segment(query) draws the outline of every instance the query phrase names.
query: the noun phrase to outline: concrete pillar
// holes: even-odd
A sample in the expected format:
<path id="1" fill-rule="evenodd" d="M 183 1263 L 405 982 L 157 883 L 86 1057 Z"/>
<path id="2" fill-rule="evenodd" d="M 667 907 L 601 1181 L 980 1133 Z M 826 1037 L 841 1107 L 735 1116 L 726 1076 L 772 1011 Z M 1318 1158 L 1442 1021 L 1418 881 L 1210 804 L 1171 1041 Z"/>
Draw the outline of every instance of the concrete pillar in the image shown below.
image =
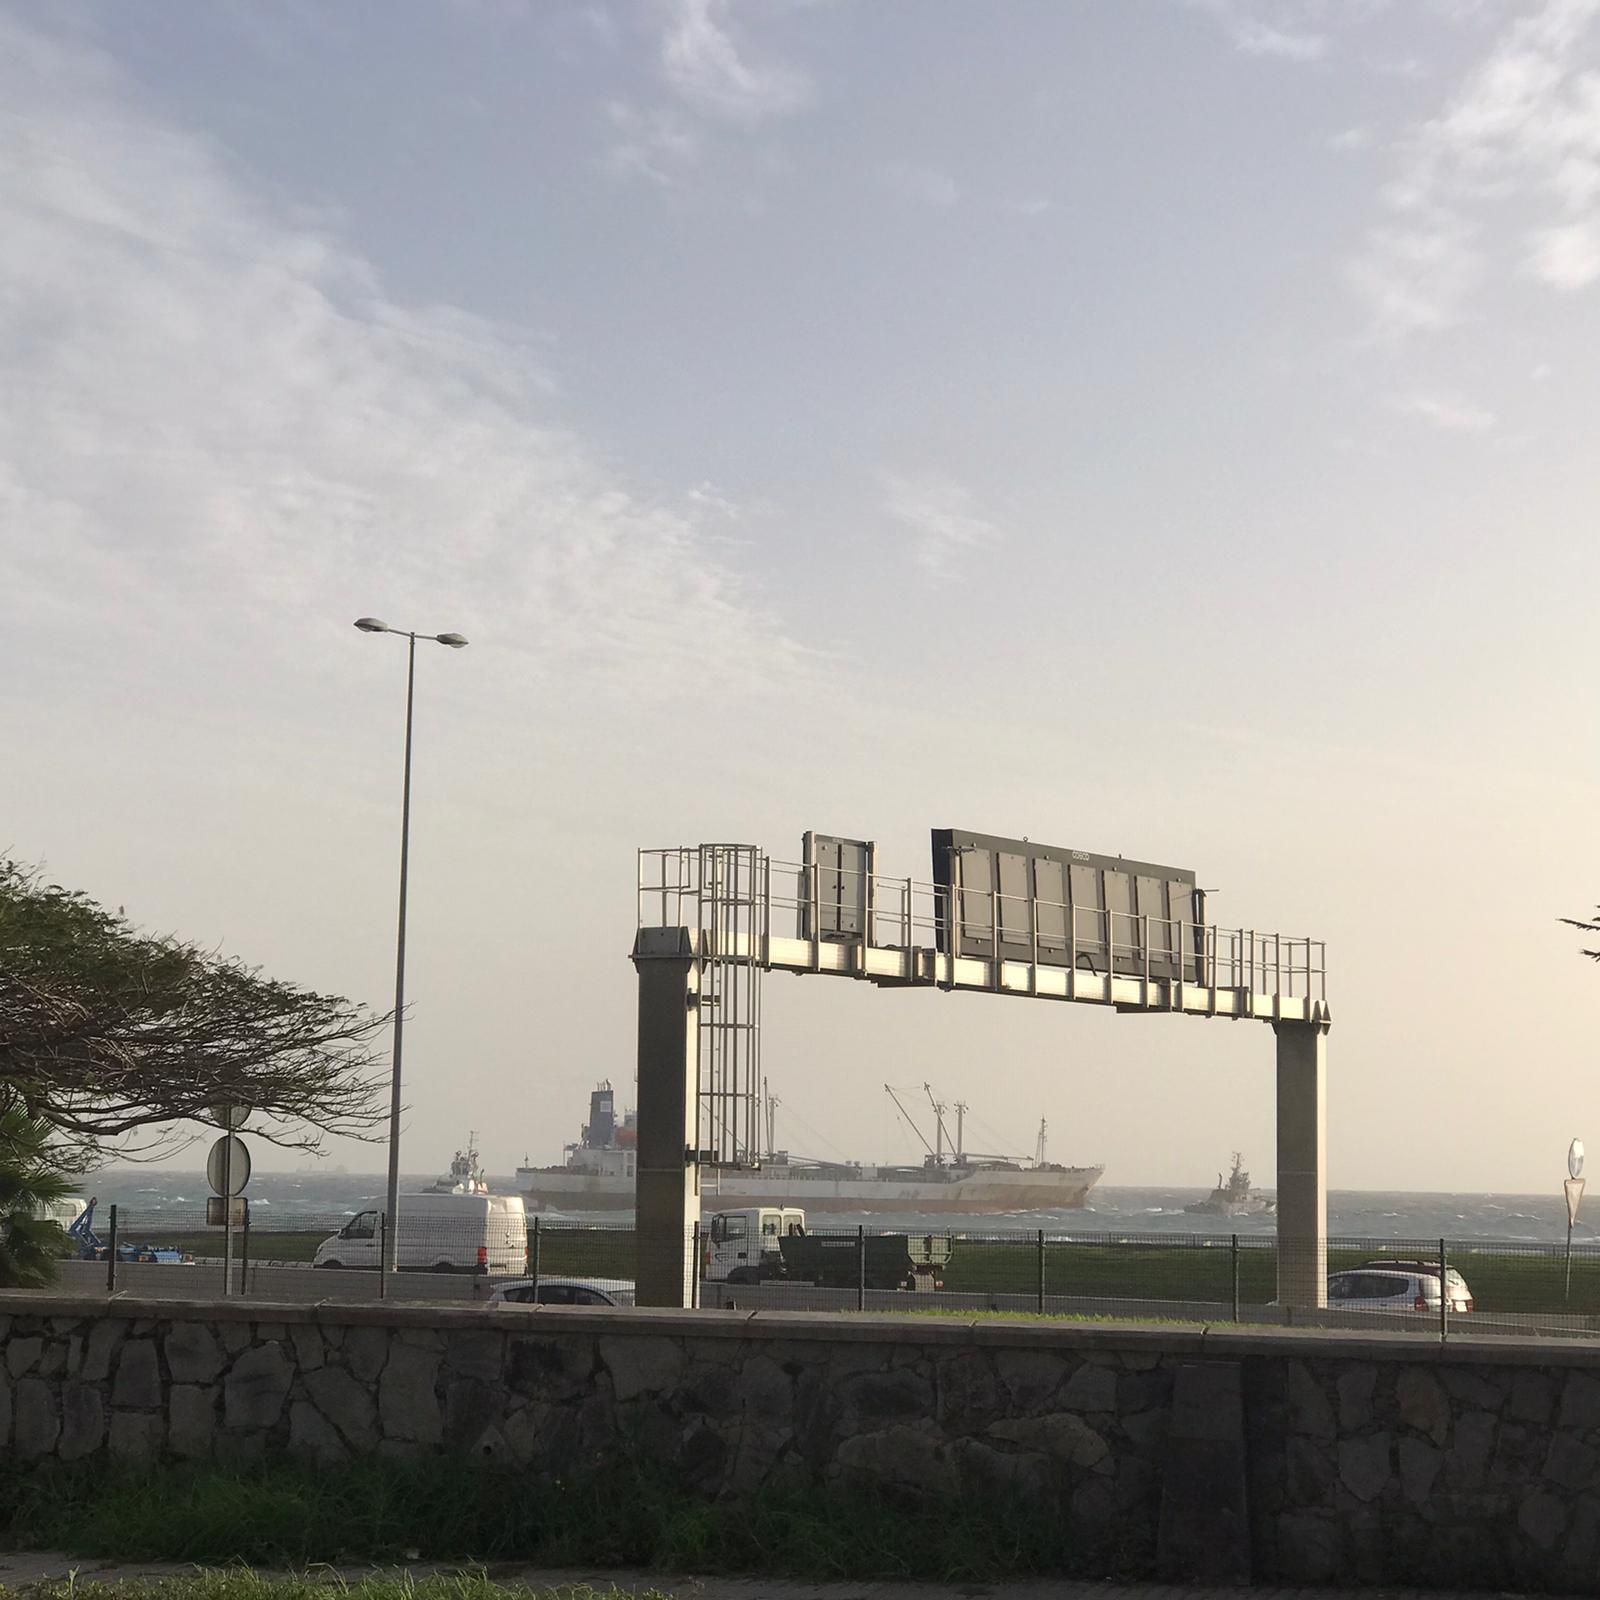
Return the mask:
<path id="1" fill-rule="evenodd" d="M 1275 1021 L 1277 1075 L 1277 1184 L 1278 1302 L 1296 1308 L 1319 1308 L 1326 1305 L 1327 1265 L 1325 1102 L 1326 1098 L 1325 1025 Z"/>
<path id="2" fill-rule="evenodd" d="M 696 931 L 685 928 L 640 929 L 633 953 L 639 984 L 637 1052 L 638 1127 L 636 1165 L 636 1299 L 640 1306 L 683 1307 L 691 1304 L 694 1283 L 691 1238 L 700 1214 L 699 1169 L 693 1154 L 698 1142 L 698 1017 L 700 974 Z"/>

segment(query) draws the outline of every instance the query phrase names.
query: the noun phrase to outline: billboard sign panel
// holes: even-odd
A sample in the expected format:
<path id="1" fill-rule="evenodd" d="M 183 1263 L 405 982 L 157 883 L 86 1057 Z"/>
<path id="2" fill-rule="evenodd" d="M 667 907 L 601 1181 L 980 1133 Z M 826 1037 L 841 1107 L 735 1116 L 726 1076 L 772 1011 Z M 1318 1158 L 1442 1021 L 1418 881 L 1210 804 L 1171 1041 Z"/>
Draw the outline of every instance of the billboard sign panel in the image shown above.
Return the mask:
<path id="1" fill-rule="evenodd" d="M 808 831 L 803 837 L 803 863 L 799 893 L 799 937 L 852 942 L 862 939 L 866 926 L 875 850 L 872 843 Z M 812 924 L 812 905 L 817 913 L 815 930 Z"/>
<path id="2" fill-rule="evenodd" d="M 956 829 L 934 829 L 932 834 L 933 878 L 939 892 L 938 949 L 948 953 L 954 945 L 960 955 L 1038 962 L 1102 973 L 1109 968 L 1116 973 L 1203 982 L 1204 895 L 1189 870 Z"/>

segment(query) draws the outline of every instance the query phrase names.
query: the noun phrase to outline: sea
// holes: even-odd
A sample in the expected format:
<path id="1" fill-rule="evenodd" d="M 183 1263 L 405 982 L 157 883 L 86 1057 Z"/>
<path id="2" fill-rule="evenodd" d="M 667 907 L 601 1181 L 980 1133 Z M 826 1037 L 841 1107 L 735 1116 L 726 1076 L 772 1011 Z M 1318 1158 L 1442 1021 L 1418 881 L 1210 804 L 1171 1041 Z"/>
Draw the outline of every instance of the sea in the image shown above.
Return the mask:
<path id="1" fill-rule="evenodd" d="M 1565 1243 L 1566 1204 L 1559 1190 L 1550 1195 L 1329 1191 L 1329 1236 L 1357 1240 Z M 976 1234 L 1043 1229 L 1052 1236 L 1203 1234 L 1271 1235 L 1276 1225 L 1272 1215 L 1231 1218 L 1189 1214 L 1186 1206 L 1206 1197 L 1207 1189 L 1098 1185 L 1085 1208 L 993 1215 L 920 1217 L 914 1214 L 827 1215 L 827 1227 L 913 1228 Z M 383 1203 L 384 1174 L 315 1170 L 252 1173 L 248 1189 L 253 1230 L 337 1228 L 347 1216 Z M 99 1171 L 83 1181 L 83 1194 L 96 1196 L 102 1208 L 117 1203 L 121 1220 L 134 1227 L 142 1220 L 172 1223 L 202 1216 L 208 1188 L 204 1172 L 122 1166 Z M 545 1213 L 546 1222 L 630 1227 L 631 1212 Z M 1575 1244 L 1600 1244 L 1600 1234 L 1582 1214 L 1572 1236 Z M 401 1193 L 422 1191 L 436 1180 L 431 1174 L 402 1177 Z M 492 1193 L 517 1193 L 514 1178 L 489 1178 Z"/>

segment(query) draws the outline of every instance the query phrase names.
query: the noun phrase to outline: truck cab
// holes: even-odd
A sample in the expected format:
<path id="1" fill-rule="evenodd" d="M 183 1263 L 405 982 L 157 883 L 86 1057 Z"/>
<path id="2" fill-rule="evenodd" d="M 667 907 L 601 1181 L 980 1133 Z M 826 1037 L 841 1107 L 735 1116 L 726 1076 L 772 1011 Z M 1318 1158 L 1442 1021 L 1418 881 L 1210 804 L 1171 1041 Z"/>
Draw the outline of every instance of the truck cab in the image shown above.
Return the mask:
<path id="1" fill-rule="evenodd" d="M 701 1268 L 704 1280 L 743 1284 L 757 1283 L 764 1277 L 783 1275 L 781 1241 L 786 1235 L 805 1234 L 805 1213 L 798 1208 L 762 1207 L 714 1213 L 704 1233 Z"/>

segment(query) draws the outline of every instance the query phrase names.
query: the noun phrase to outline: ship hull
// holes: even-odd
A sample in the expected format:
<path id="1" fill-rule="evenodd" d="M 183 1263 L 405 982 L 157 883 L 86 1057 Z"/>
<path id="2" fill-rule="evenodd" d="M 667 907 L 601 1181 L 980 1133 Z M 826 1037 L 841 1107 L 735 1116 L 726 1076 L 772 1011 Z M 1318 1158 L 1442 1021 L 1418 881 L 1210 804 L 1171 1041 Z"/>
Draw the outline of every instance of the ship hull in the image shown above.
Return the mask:
<path id="1" fill-rule="evenodd" d="M 700 1199 L 706 1211 L 787 1204 L 817 1214 L 947 1214 L 996 1215 L 1026 1211 L 1082 1208 L 1104 1169 L 1092 1167 L 1039 1171 L 977 1171 L 945 1181 L 778 1176 L 761 1173 L 707 1172 Z M 555 1169 L 521 1169 L 516 1178 L 529 1211 L 631 1211 L 634 1207 L 634 1184 L 632 1178 Z"/>

